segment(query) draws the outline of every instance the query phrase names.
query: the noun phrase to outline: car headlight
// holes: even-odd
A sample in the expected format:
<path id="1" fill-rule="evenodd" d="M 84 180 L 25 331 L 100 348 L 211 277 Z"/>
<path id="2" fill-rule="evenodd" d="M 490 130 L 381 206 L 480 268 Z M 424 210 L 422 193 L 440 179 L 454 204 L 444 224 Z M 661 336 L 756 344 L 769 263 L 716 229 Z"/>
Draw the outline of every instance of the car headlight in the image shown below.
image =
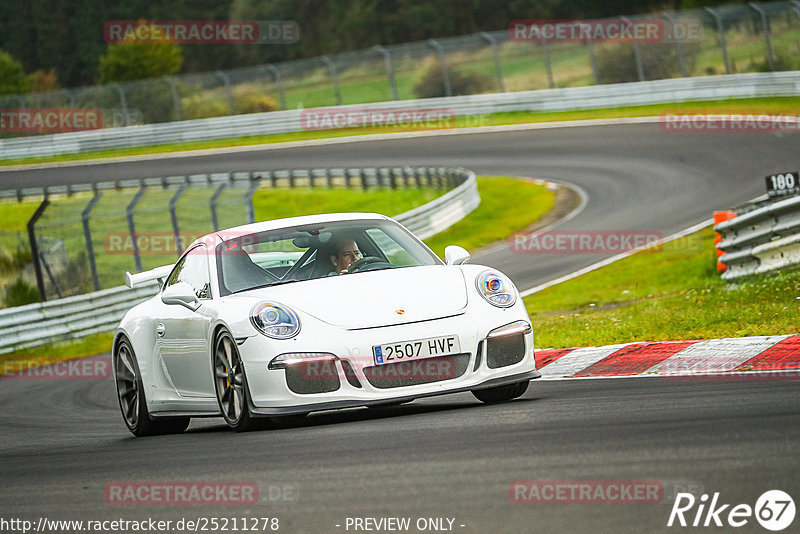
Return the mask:
<path id="1" fill-rule="evenodd" d="M 286 339 L 294 336 L 300 331 L 300 321 L 294 311 L 287 307 L 273 302 L 264 302 L 255 306 L 252 311 L 250 319 L 255 328 L 263 334 L 269 337 L 277 339 Z"/>
<path id="2" fill-rule="evenodd" d="M 494 270 L 487 270 L 480 274 L 476 279 L 476 285 L 479 293 L 491 304 L 498 307 L 509 307 L 514 305 L 516 301 L 516 291 L 510 279 L 504 275 Z"/>

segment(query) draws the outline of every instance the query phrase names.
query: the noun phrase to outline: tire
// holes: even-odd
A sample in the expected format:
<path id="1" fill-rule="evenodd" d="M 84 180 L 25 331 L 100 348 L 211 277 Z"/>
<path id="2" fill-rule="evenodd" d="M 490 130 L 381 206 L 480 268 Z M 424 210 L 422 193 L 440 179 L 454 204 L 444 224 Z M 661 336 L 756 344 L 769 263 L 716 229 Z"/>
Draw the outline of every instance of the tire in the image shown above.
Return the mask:
<path id="1" fill-rule="evenodd" d="M 216 397 L 223 417 L 230 428 L 238 432 L 244 432 L 264 428 L 269 422 L 269 418 L 258 418 L 253 415 L 250 409 L 250 396 L 244 369 L 235 340 L 227 330 L 221 330 L 217 335 L 214 342 L 212 353 Z"/>
<path id="2" fill-rule="evenodd" d="M 147 410 L 147 405 L 140 370 L 130 342 L 124 335 L 117 343 L 114 352 L 115 381 L 118 401 L 124 422 L 131 433 L 138 437 L 178 433 L 185 431 L 191 421 L 189 417 L 174 417 L 152 418 Z"/>
<path id="3" fill-rule="evenodd" d="M 530 382 L 526 380 L 521 382 L 500 386 L 472 391 L 473 395 L 482 402 L 488 404 L 504 402 L 517 398 L 525 393 Z"/>

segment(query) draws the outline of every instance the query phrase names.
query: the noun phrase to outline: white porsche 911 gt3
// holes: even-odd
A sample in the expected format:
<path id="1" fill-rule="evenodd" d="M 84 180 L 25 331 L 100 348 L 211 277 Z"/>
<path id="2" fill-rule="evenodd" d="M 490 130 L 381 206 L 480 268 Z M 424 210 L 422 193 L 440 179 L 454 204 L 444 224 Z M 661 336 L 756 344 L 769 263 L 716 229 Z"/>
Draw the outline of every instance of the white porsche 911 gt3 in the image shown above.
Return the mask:
<path id="1" fill-rule="evenodd" d="M 127 427 L 137 436 L 184 431 L 192 417 L 222 416 L 230 427 L 239 431 L 255 428 L 264 418 L 340 408 L 399 404 L 423 397 L 470 390 L 482 402 L 503 402 L 523 395 L 531 379 L 541 376 L 535 368 L 532 326 L 516 288 L 504 274 L 487 267 L 467 264 L 469 252 L 458 246 L 447 247 L 444 262 L 402 225 L 387 217 L 375 214 L 352 213 L 308 216 L 256 223 L 210 234 L 192 242 L 176 264 L 125 277 L 129 287 L 159 279 L 162 287 L 158 295 L 130 309 L 114 334 L 112 359 L 120 408 Z"/>

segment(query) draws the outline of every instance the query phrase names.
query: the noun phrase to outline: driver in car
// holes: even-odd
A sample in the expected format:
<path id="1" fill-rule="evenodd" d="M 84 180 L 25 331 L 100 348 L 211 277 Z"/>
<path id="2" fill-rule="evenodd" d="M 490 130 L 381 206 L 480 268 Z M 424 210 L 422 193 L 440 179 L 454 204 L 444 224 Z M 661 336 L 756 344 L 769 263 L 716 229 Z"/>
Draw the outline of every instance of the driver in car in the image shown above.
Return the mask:
<path id="1" fill-rule="evenodd" d="M 336 254 L 330 255 L 330 260 L 335 269 L 337 274 L 346 274 L 350 265 L 363 257 L 361 252 L 358 247 L 357 243 L 353 240 L 344 240 L 339 242 L 336 248 Z"/>

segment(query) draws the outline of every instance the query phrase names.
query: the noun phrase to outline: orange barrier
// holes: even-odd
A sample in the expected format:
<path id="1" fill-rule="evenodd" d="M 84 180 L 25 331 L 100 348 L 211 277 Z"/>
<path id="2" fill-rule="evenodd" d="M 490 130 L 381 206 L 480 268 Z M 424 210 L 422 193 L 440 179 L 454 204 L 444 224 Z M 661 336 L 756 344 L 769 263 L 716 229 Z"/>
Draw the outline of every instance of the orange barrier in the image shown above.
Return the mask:
<path id="1" fill-rule="evenodd" d="M 715 227 L 722 222 L 732 219 L 736 217 L 736 213 L 730 209 L 725 211 L 717 211 L 713 213 L 714 225 Z M 717 270 L 719 274 L 726 270 L 726 265 L 718 260 L 717 263 Z M 721 235 L 715 231 L 714 238 L 714 244 L 715 246 L 722 241 Z M 718 258 L 725 253 L 723 250 L 717 249 L 715 247 L 717 258 Z"/>

